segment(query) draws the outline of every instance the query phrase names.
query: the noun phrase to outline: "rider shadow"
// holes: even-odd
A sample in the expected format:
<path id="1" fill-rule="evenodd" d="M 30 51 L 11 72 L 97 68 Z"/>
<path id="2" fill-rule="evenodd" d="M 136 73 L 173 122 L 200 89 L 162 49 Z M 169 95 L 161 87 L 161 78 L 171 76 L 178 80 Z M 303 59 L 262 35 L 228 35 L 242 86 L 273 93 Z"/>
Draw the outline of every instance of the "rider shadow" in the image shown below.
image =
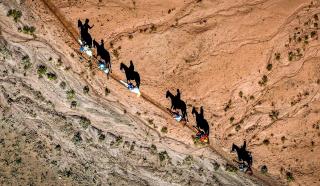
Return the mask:
<path id="1" fill-rule="evenodd" d="M 174 95 L 168 90 L 166 93 L 166 98 L 170 98 L 171 100 L 171 112 L 175 115 L 179 115 L 176 111 L 172 111 L 172 109 L 175 110 L 181 110 L 182 115 L 181 118 L 182 119 L 186 119 L 184 120 L 188 121 L 187 110 L 186 103 L 182 100 L 181 99 L 181 94 L 179 89 L 177 89 L 177 93 L 178 94 Z M 180 118 L 176 119 L 180 121 Z"/>
<path id="2" fill-rule="evenodd" d="M 140 86 L 140 76 L 138 72 L 134 71 L 134 66 L 132 61 L 130 61 L 130 66 L 128 67 L 123 63 L 120 64 L 120 70 L 124 72 L 126 76 L 127 84 L 132 86 L 131 80 L 135 80 L 136 84 L 136 87 L 139 88 Z"/>
<path id="3" fill-rule="evenodd" d="M 100 44 L 94 40 L 93 41 L 93 48 L 94 46 L 97 50 L 97 57 L 100 56 L 101 60 L 99 60 L 99 66 L 104 65 L 105 68 L 110 70 L 111 73 L 111 62 L 110 53 L 105 49 L 104 45 L 104 41 L 102 40 L 101 39 L 101 44 Z"/>
<path id="4" fill-rule="evenodd" d="M 84 24 L 82 23 L 80 19 L 78 21 L 78 27 L 80 30 L 81 41 L 82 41 L 84 45 L 86 45 L 90 48 L 92 48 L 92 38 L 90 34 L 89 33 L 89 29 L 93 28 L 94 24 L 93 26 L 89 26 L 89 19 L 86 19 Z"/>
<path id="5" fill-rule="evenodd" d="M 202 105 L 200 108 L 200 112 L 199 114 L 194 106 L 192 109 L 192 114 L 195 115 L 196 119 L 196 126 L 194 126 L 198 131 L 203 132 L 200 130 L 203 130 L 205 134 L 209 136 L 209 125 L 207 121 L 204 117 L 204 111 Z"/>
<path id="6" fill-rule="evenodd" d="M 253 162 L 251 152 L 247 150 L 246 149 L 246 141 L 244 141 L 244 144 L 240 147 L 234 144 L 232 144 L 232 147 L 231 152 L 232 152 L 236 151 L 238 158 L 238 160 L 241 162 L 238 162 L 240 166 L 240 170 L 245 172 L 250 171 L 251 173 L 251 167 Z M 244 162 L 248 163 L 245 166 Z"/>

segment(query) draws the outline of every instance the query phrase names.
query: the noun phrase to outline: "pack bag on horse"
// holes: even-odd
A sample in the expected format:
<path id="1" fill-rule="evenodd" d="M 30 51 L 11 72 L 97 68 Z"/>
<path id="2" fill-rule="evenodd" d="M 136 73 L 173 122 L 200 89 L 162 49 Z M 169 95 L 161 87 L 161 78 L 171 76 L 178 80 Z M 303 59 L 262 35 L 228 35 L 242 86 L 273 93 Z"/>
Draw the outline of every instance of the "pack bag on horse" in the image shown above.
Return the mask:
<path id="1" fill-rule="evenodd" d="M 108 76 L 109 78 L 109 73 L 111 73 L 111 62 L 110 53 L 105 49 L 104 45 L 104 41 L 102 39 L 100 45 L 97 41 L 93 40 L 93 48 L 94 46 L 97 50 L 97 57 L 100 56 L 99 64 L 98 64 L 100 69 L 104 71 Z"/>
<path id="2" fill-rule="evenodd" d="M 200 112 L 199 114 L 194 106 L 192 109 L 192 115 L 196 117 L 196 126 L 192 126 L 195 127 L 197 130 L 197 134 L 194 136 L 192 136 L 195 143 L 197 143 L 199 142 L 203 144 L 209 143 L 209 125 L 207 121 L 204 117 L 204 112 L 203 107 L 200 107 Z"/>
<path id="3" fill-rule="evenodd" d="M 84 24 L 82 23 L 80 19 L 78 21 L 78 27 L 80 31 L 80 37 L 79 42 L 81 46 L 80 47 L 80 51 L 83 52 L 84 52 L 91 57 L 92 57 L 92 50 L 91 52 L 92 44 L 93 41 L 91 35 L 89 33 L 89 29 L 93 28 L 93 26 L 89 26 L 89 21 L 90 20 L 86 19 Z"/>
<path id="4" fill-rule="evenodd" d="M 181 100 L 181 94 L 179 89 L 177 89 L 177 93 L 178 94 L 174 95 L 168 90 L 166 93 L 166 98 L 170 98 L 171 100 L 171 105 L 170 109 L 169 109 L 171 113 L 172 113 L 174 118 L 178 121 L 185 120 L 188 122 L 187 109 L 186 103 L 185 102 Z M 177 110 L 181 110 L 181 116 L 177 111 Z"/>
<path id="5" fill-rule="evenodd" d="M 246 141 L 244 141 L 244 144 L 240 147 L 239 147 L 233 143 L 232 146 L 231 152 L 236 152 L 238 157 L 239 162 L 239 169 L 244 172 L 250 171 L 248 172 L 252 173 L 251 167 L 253 162 L 253 159 L 250 151 L 246 150 Z"/>
<path id="6" fill-rule="evenodd" d="M 134 66 L 132 60 L 130 62 L 130 66 L 128 67 L 123 63 L 120 64 L 120 70 L 125 73 L 126 77 L 126 82 L 121 81 L 130 91 L 135 93 L 139 95 L 137 96 L 140 96 L 140 77 L 139 73 L 134 70 Z M 132 80 L 134 80 L 136 84 L 137 85 L 133 85 Z"/>

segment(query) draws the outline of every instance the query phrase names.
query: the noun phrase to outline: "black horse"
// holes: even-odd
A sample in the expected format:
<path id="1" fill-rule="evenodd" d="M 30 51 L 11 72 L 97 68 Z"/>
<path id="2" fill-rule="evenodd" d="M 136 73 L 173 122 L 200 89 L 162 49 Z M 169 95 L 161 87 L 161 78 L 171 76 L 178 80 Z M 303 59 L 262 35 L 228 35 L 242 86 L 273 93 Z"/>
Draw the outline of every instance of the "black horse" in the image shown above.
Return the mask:
<path id="1" fill-rule="evenodd" d="M 110 71 L 111 73 L 111 62 L 110 53 L 105 49 L 104 45 L 104 41 L 102 40 L 101 39 L 101 43 L 100 45 L 97 41 L 93 40 L 93 48 L 94 46 L 97 50 L 97 56 L 101 56 L 99 57 L 104 60 L 106 66 Z"/>
<path id="2" fill-rule="evenodd" d="M 175 109 L 180 109 L 182 113 L 182 118 L 185 118 L 187 122 L 188 121 L 187 110 L 186 103 L 180 99 L 180 92 L 178 88 L 177 91 L 177 95 L 175 96 L 169 91 L 166 92 L 166 98 L 170 98 L 171 100 L 171 109 L 177 110 Z"/>
<path id="3" fill-rule="evenodd" d="M 251 152 L 246 150 L 246 141 L 244 141 L 244 144 L 240 147 L 236 146 L 238 145 L 232 144 L 232 147 L 231 152 L 232 152 L 236 151 L 238 158 L 239 161 L 243 161 L 247 163 L 250 169 L 250 166 L 251 168 L 253 162 Z"/>
<path id="4" fill-rule="evenodd" d="M 90 20 L 86 19 L 84 24 L 83 25 L 80 19 L 78 21 L 78 28 L 80 29 L 81 41 L 90 48 L 92 47 L 92 40 L 93 42 L 91 35 L 89 33 L 89 29 L 93 28 L 93 26 L 89 26 L 89 21 Z"/>
<path id="5" fill-rule="evenodd" d="M 132 61 L 130 61 L 130 65 L 128 68 L 125 64 L 121 63 L 120 66 L 120 70 L 125 72 L 126 77 L 127 81 L 127 83 L 131 82 L 131 80 L 135 80 L 136 84 L 136 88 L 137 86 L 139 89 L 140 83 L 140 76 L 138 72 L 134 71 L 134 66 Z"/>
<path id="6" fill-rule="evenodd" d="M 205 134 L 209 135 L 209 125 L 207 121 L 204 117 L 204 114 L 203 107 L 200 108 L 200 113 L 198 113 L 196 109 L 194 108 L 196 107 L 193 107 L 192 112 L 193 116 L 194 114 L 196 118 L 196 122 L 197 126 L 196 127 L 198 130 L 201 129 L 205 132 Z"/>

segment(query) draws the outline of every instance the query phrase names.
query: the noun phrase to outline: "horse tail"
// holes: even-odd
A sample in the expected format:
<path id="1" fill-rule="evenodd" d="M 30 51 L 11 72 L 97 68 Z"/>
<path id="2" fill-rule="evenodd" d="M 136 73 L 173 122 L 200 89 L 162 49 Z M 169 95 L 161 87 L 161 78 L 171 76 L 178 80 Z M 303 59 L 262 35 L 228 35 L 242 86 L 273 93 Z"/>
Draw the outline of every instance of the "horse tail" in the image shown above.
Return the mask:
<path id="1" fill-rule="evenodd" d="M 186 104 L 187 103 L 183 102 L 183 116 L 186 120 L 188 122 L 187 108 Z"/>
<path id="2" fill-rule="evenodd" d="M 136 72 L 136 78 L 135 76 L 136 85 L 139 89 L 140 86 L 140 77 L 139 73 Z"/>

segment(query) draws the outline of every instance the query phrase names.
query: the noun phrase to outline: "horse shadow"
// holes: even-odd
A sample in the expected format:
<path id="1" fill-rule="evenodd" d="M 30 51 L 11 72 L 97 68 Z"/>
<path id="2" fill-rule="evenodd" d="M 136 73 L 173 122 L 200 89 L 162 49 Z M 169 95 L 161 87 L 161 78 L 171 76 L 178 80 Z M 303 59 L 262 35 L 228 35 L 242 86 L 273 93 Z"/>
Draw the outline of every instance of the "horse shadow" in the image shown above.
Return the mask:
<path id="1" fill-rule="evenodd" d="M 111 73 L 111 60 L 110 53 L 105 49 L 104 45 L 104 41 L 102 40 L 101 39 L 101 43 L 100 45 L 97 41 L 93 40 L 93 48 L 94 46 L 97 50 L 97 58 L 99 55 L 102 60 L 100 61 L 105 64 L 106 68 L 108 68 L 110 71 Z"/>
<path id="2" fill-rule="evenodd" d="M 200 112 L 197 112 L 196 108 L 194 106 L 192 109 L 192 116 L 193 114 L 196 118 L 196 126 L 194 126 L 197 130 L 201 131 L 202 129 L 209 137 L 209 125 L 207 121 L 204 117 L 204 111 L 202 105 L 200 108 Z"/>
<path id="3" fill-rule="evenodd" d="M 136 87 L 140 88 L 140 76 L 138 72 L 134 71 L 134 66 L 132 61 L 130 61 L 130 66 L 128 67 L 123 63 L 120 64 L 120 70 L 125 73 L 127 82 L 128 84 L 132 82 L 130 81 L 133 80 L 136 82 Z"/>
<path id="4" fill-rule="evenodd" d="M 93 41 L 91 35 L 89 33 L 89 29 L 93 28 L 93 26 L 89 26 L 89 21 L 90 20 L 86 19 L 84 25 L 80 19 L 78 21 L 78 27 L 80 31 L 80 34 L 81 38 L 80 38 L 84 45 L 86 45 L 90 48 L 92 48 L 92 43 Z"/>
<path id="5" fill-rule="evenodd" d="M 177 110 L 177 109 L 181 110 L 182 116 L 182 118 L 186 119 L 187 122 L 188 120 L 187 111 L 187 107 L 185 102 L 180 98 L 181 96 L 180 90 L 178 89 L 177 88 L 177 92 L 176 96 L 172 94 L 169 90 L 166 93 L 166 98 L 170 98 L 171 100 L 171 111 L 172 109 Z"/>
<path id="6" fill-rule="evenodd" d="M 232 144 L 232 147 L 231 152 L 236 152 L 238 157 L 238 160 L 244 162 L 246 162 L 248 164 L 249 168 L 252 166 L 253 161 L 252 156 L 250 151 L 246 150 L 246 141 L 244 141 L 244 144 L 240 147 L 234 144 Z"/>

